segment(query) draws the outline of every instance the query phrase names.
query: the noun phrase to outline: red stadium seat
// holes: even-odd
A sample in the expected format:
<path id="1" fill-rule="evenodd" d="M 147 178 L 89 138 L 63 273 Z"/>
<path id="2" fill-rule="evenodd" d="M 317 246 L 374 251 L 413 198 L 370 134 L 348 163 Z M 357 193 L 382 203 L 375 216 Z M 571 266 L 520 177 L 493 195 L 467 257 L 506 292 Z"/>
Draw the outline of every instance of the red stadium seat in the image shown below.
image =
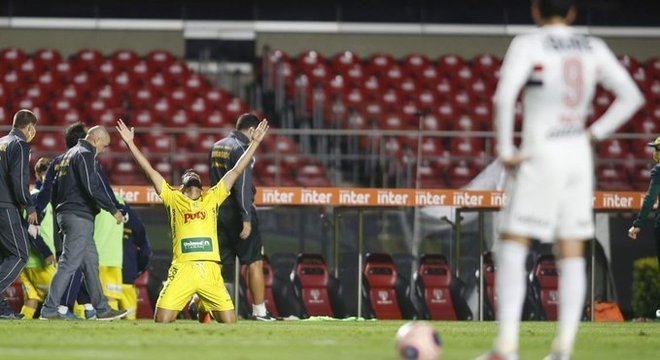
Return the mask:
<path id="1" fill-rule="evenodd" d="M 362 109 L 366 100 L 360 88 L 351 88 L 345 95 L 343 101 L 345 105 L 348 109 Z"/>
<path id="2" fill-rule="evenodd" d="M 191 72 L 186 63 L 182 61 L 178 60 L 168 66 L 165 72 L 173 81 L 174 84 L 178 86 L 184 84 L 186 80 L 191 76 Z"/>
<path id="3" fill-rule="evenodd" d="M 152 113 L 156 118 L 156 121 L 160 123 L 165 123 L 169 122 L 173 114 L 174 110 L 173 106 L 170 103 L 169 99 L 165 97 L 161 97 L 153 104 Z"/>
<path id="4" fill-rule="evenodd" d="M 72 62 L 64 60 L 56 64 L 51 71 L 57 82 L 61 84 L 67 84 L 72 80 L 74 72 L 74 68 Z"/>
<path id="5" fill-rule="evenodd" d="M 154 94 L 160 96 L 166 96 L 172 88 L 171 80 L 168 75 L 161 73 L 154 73 L 152 77 L 149 80 L 149 87 Z"/>
<path id="6" fill-rule="evenodd" d="M 109 59 L 105 59 L 101 64 L 98 69 L 98 74 L 100 83 L 105 84 L 111 84 L 115 76 L 122 71 L 115 65 L 113 61 Z"/>
<path id="7" fill-rule="evenodd" d="M 625 141 L 617 139 L 607 139 L 600 142 L 597 147 L 597 152 L 599 157 L 609 159 L 623 159 L 629 157 L 630 151 L 628 145 Z"/>
<path id="8" fill-rule="evenodd" d="M 138 55 L 135 51 L 128 49 L 120 49 L 113 52 L 111 58 L 114 64 L 119 70 L 124 71 L 131 71 L 136 64 L 137 64 L 140 59 Z"/>
<path id="9" fill-rule="evenodd" d="M 361 64 L 357 63 L 359 64 L 354 64 L 347 68 L 345 72 L 341 73 L 345 76 L 346 81 L 353 86 L 359 86 L 364 83 L 364 79 L 367 77 L 366 72 Z"/>
<path id="10" fill-rule="evenodd" d="M 275 280 L 275 275 L 274 270 L 268 259 L 264 256 L 262 263 L 264 286 L 264 298 L 267 311 L 274 317 L 280 317 L 280 313 L 276 303 L 273 288 Z M 249 285 L 248 269 L 247 265 L 241 265 L 241 285 L 246 296 L 248 304 L 254 304 L 253 297 Z"/>
<path id="11" fill-rule="evenodd" d="M 602 165 L 598 165 L 596 169 L 597 189 L 608 191 L 621 191 L 630 190 L 631 188 L 628 171 L 624 166 L 615 164 L 604 164 Z"/>
<path id="12" fill-rule="evenodd" d="M 370 99 L 379 99 L 383 90 L 380 79 L 374 75 L 370 75 L 364 82 L 361 87 L 362 90 L 365 96 Z"/>
<path id="13" fill-rule="evenodd" d="M 214 88 L 205 93 L 204 96 L 209 106 L 215 109 L 223 109 L 226 105 L 232 98 L 232 96 L 227 90 Z"/>
<path id="14" fill-rule="evenodd" d="M 34 53 L 32 57 L 37 67 L 41 71 L 51 70 L 55 69 L 56 65 L 62 61 L 62 57 L 60 53 L 55 49 L 39 49 Z"/>
<path id="15" fill-rule="evenodd" d="M 148 289 L 149 271 L 145 270 L 135 281 L 134 285 L 135 284 L 138 295 L 138 301 L 136 317 L 142 319 L 153 319 L 154 315 L 153 307 L 151 304 L 151 300 L 149 296 Z"/>
<path id="16" fill-rule="evenodd" d="M 61 86 L 61 85 L 57 80 L 52 72 L 48 71 L 41 74 L 37 79 L 36 84 L 39 86 L 41 94 L 36 97 L 40 97 L 42 95 L 49 100 Z M 29 94 L 29 89 L 27 96 L 35 97 Z"/>
<path id="17" fill-rule="evenodd" d="M 45 153 L 57 154 L 61 153 L 66 150 L 64 138 L 61 133 L 55 132 L 39 132 L 39 136 L 37 136 L 32 144 L 32 150 Z"/>
<path id="18" fill-rule="evenodd" d="M 368 69 L 369 74 L 376 75 L 380 77 L 387 73 L 390 68 L 396 65 L 397 61 L 391 54 L 380 53 L 372 55 L 368 63 Z"/>
<path id="19" fill-rule="evenodd" d="M 386 110 L 393 111 L 398 111 L 401 109 L 403 102 L 403 98 L 399 90 L 393 88 L 389 88 L 382 93 L 380 100 Z"/>
<path id="20" fill-rule="evenodd" d="M 631 173 L 632 177 L 633 185 L 634 190 L 639 191 L 646 191 L 649 189 L 651 178 L 650 174 L 651 170 L 649 167 L 650 166 L 642 165 L 634 168 Z"/>
<path id="21" fill-rule="evenodd" d="M 90 116 L 93 120 L 95 122 L 97 121 L 101 113 L 105 111 L 105 110 L 110 107 L 108 105 L 103 99 L 99 98 L 95 98 L 88 102 L 87 108 L 88 107 L 87 111 Z"/>
<path id="22" fill-rule="evenodd" d="M 133 112 L 131 118 L 131 126 L 149 128 L 155 124 L 155 120 L 153 115 L 150 110 L 146 109 L 138 109 Z"/>
<path id="23" fill-rule="evenodd" d="M 145 87 L 141 88 L 135 89 L 129 97 L 129 102 L 132 107 L 136 109 L 143 109 L 151 107 L 155 99 L 155 96 L 150 87 Z"/>
<path id="24" fill-rule="evenodd" d="M 438 70 L 441 77 L 455 77 L 461 67 L 465 64 L 465 60 L 461 56 L 453 54 L 448 54 L 440 57 L 438 61 Z"/>
<path id="25" fill-rule="evenodd" d="M 123 101 L 122 94 L 110 85 L 106 85 L 99 87 L 96 93 L 96 97 L 102 100 L 109 106 L 118 107 L 123 105 Z"/>
<path id="26" fill-rule="evenodd" d="M 170 119 L 166 122 L 167 126 L 176 127 L 184 127 L 192 125 L 193 121 L 190 118 L 188 111 L 184 109 L 177 109 L 172 115 Z"/>
<path id="27" fill-rule="evenodd" d="M 419 85 L 425 88 L 433 89 L 437 83 L 441 81 L 441 78 L 436 66 L 434 64 L 430 64 L 419 70 L 421 71 L 416 76 Z"/>
<path id="28" fill-rule="evenodd" d="M 113 168 L 109 173 L 110 179 L 113 184 L 130 185 L 143 185 L 147 184 L 146 178 L 133 160 L 128 159 L 116 162 Z"/>
<path id="29" fill-rule="evenodd" d="M 190 102 L 191 98 L 186 89 L 180 87 L 172 89 L 169 93 L 170 104 L 175 108 L 180 109 L 188 107 Z"/>
<path id="30" fill-rule="evenodd" d="M 418 90 L 416 82 L 413 78 L 408 77 L 401 80 L 398 84 L 398 88 L 404 99 L 411 100 L 415 100 L 418 96 Z"/>
<path id="31" fill-rule="evenodd" d="M 365 258 L 365 265 L 363 270 L 364 280 L 364 288 L 361 290 L 367 301 L 365 305 L 369 306 L 374 317 L 378 319 L 402 319 L 402 312 L 400 307 L 396 290 L 396 285 L 398 274 L 395 264 L 389 254 L 367 254 Z"/>
<path id="32" fill-rule="evenodd" d="M 188 94 L 195 96 L 203 96 L 211 87 L 207 79 L 201 75 L 197 74 L 193 74 L 187 78 L 183 84 L 184 88 L 186 88 Z"/>
<path id="33" fill-rule="evenodd" d="M 473 317 L 466 301 L 461 295 L 462 289 L 459 284 L 457 279 L 452 276 L 452 270 L 444 256 L 437 254 L 425 254 L 420 259 L 419 267 L 414 276 L 415 289 L 422 302 L 426 318 L 433 320 L 469 320 Z"/>
<path id="34" fill-rule="evenodd" d="M 4 85 L 1 81 L 0 83 L 0 108 L 2 108 L 10 103 L 11 94 L 9 94 Z"/>
<path id="35" fill-rule="evenodd" d="M 80 70 L 87 71 L 97 71 L 105 59 L 103 55 L 100 51 L 91 49 L 83 49 L 76 54 L 72 57 L 72 61 L 75 65 L 74 66 Z"/>
<path id="36" fill-rule="evenodd" d="M 439 99 L 447 100 L 451 100 L 455 91 L 456 91 L 457 87 L 454 82 L 447 78 L 441 78 L 438 82 L 434 83 L 433 88 L 432 88 L 436 93 Z"/>
<path id="37" fill-rule="evenodd" d="M 438 115 L 434 113 L 428 113 L 424 115 L 422 121 L 422 130 L 432 131 L 436 131 L 445 130 L 447 125 L 443 119 Z"/>
<path id="38" fill-rule="evenodd" d="M 492 54 L 481 54 L 473 59 L 472 69 L 475 75 L 478 77 L 486 79 L 494 78 L 499 70 L 502 60 L 498 57 Z"/>
<path id="39" fill-rule="evenodd" d="M 296 293 L 301 300 L 307 316 L 321 316 L 338 317 L 341 315 L 338 310 L 340 299 L 336 282 L 322 256 L 315 254 L 299 254 L 294 268 L 292 274 L 292 280 Z"/>
<path id="40" fill-rule="evenodd" d="M 403 70 L 406 74 L 408 76 L 416 78 L 420 78 L 423 70 L 428 67 L 431 63 L 430 59 L 426 55 L 413 53 L 406 56 L 403 60 L 402 64 Z"/>
<path id="41" fill-rule="evenodd" d="M 452 188 L 456 189 L 461 188 L 469 183 L 478 173 L 474 166 L 468 161 L 464 160 L 460 160 L 449 166 L 447 177 L 448 185 Z"/>
<path id="42" fill-rule="evenodd" d="M 113 89 L 119 93 L 124 96 L 129 96 L 139 85 L 139 81 L 133 77 L 132 73 L 123 71 L 114 76 L 110 81 L 110 85 Z"/>
<path id="43" fill-rule="evenodd" d="M 6 48 L 1 50 L 0 51 L 0 66 L 4 69 L 8 69 L 17 70 L 20 66 L 27 58 L 27 56 L 23 50 L 16 48 Z"/>
<path id="44" fill-rule="evenodd" d="M 173 134 L 164 133 L 160 130 L 157 130 L 146 133 L 140 134 L 144 144 L 148 148 L 150 152 L 157 153 L 168 153 L 176 151 L 176 147 Z"/>
<path id="45" fill-rule="evenodd" d="M 328 179 L 325 167 L 319 163 L 309 163 L 299 168 L 296 173 L 296 180 L 301 186 L 312 187 L 328 187 L 333 185 Z"/>
<path id="46" fill-rule="evenodd" d="M 400 66 L 395 64 L 388 69 L 386 71 L 381 77 L 385 85 L 389 87 L 400 87 L 400 83 L 404 78 L 404 74 Z"/>
<path id="47" fill-rule="evenodd" d="M 217 128 L 234 128 L 235 119 L 229 119 L 225 113 L 219 110 L 212 110 L 200 125 L 204 127 Z"/>
<path id="48" fill-rule="evenodd" d="M 533 271 L 535 280 L 538 284 L 539 292 L 539 298 L 548 321 L 556 321 L 558 316 L 558 290 L 559 276 L 555 257 L 551 255 L 545 255 L 540 257 Z"/>
<path id="49" fill-rule="evenodd" d="M 302 53 L 298 55 L 297 64 L 298 68 L 304 71 L 308 69 L 312 68 L 320 64 L 325 66 L 326 60 L 324 56 L 318 52 L 313 50 L 302 52 Z"/>
<path id="50" fill-rule="evenodd" d="M 148 63 L 144 60 L 140 60 L 135 63 L 132 67 L 129 72 L 130 72 L 132 77 L 140 86 L 144 86 L 148 84 L 155 72 L 149 68 Z"/>
<path id="51" fill-rule="evenodd" d="M 97 86 L 96 81 L 98 80 L 94 76 L 89 73 L 85 71 L 81 71 L 73 76 L 71 83 L 75 86 L 79 93 L 83 94 L 83 95 L 87 93 Z"/>
<path id="52" fill-rule="evenodd" d="M 18 71 L 19 76 L 22 82 L 26 84 L 35 82 L 38 75 L 40 73 L 37 68 L 33 60 L 31 59 L 27 59 L 19 66 Z"/>
<path id="53" fill-rule="evenodd" d="M 361 64 L 361 60 L 358 55 L 350 51 L 344 51 L 335 55 L 333 59 L 333 68 L 335 72 L 340 73 L 346 73 L 347 69 L 351 68 L 354 64 Z"/>
<path id="54" fill-rule="evenodd" d="M 224 112 L 227 116 L 231 122 L 235 122 L 238 117 L 243 114 L 249 112 L 250 109 L 246 102 L 239 98 L 233 98 L 225 105 Z"/>
<path id="55" fill-rule="evenodd" d="M 170 52 L 163 50 L 154 50 L 147 54 L 146 59 L 149 67 L 154 69 L 158 71 L 165 71 L 170 65 L 176 61 L 176 59 Z"/>
<path id="56" fill-rule="evenodd" d="M 471 137 L 470 138 L 464 137 L 455 137 L 450 139 L 450 149 L 452 156 L 455 156 L 467 158 L 475 158 L 482 155 L 484 148 L 483 139 Z"/>

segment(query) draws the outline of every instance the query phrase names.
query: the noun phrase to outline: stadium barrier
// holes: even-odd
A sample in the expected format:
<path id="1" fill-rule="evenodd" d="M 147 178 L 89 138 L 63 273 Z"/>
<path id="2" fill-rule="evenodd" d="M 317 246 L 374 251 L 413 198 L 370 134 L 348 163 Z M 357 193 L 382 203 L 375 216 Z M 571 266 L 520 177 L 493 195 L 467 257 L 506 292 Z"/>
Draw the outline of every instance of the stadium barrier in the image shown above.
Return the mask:
<path id="1" fill-rule="evenodd" d="M 364 282 L 362 270 L 364 257 L 364 242 L 362 220 L 362 212 L 374 208 L 404 208 L 434 206 L 446 206 L 455 208 L 454 238 L 456 257 L 460 257 L 461 229 L 461 214 L 467 212 L 478 212 L 480 244 L 477 254 L 480 260 L 479 269 L 483 267 L 481 254 L 486 250 L 483 227 L 483 216 L 485 212 L 498 211 L 506 202 L 507 195 L 501 191 L 488 191 L 437 189 L 408 189 L 309 187 L 311 188 L 289 187 L 258 187 L 254 203 L 260 207 L 286 206 L 303 207 L 328 207 L 333 208 L 334 224 L 337 229 L 341 221 L 341 214 L 350 211 L 356 211 L 360 220 L 358 228 L 358 289 L 362 288 Z M 625 192 L 599 191 L 594 193 L 593 204 L 595 212 L 631 212 L 638 211 L 642 204 L 645 193 L 639 192 Z M 115 186 L 114 190 L 123 196 L 128 203 L 139 205 L 157 205 L 162 201 L 150 186 Z M 339 231 L 335 231 L 334 246 L 334 275 L 338 278 L 339 260 Z M 480 290 L 477 320 L 483 320 L 483 298 Z M 362 316 L 362 302 L 358 299 L 358 316 Z M 479 272 L 479 289 L 483 289 L 483 278 Z M 458 262 L 455 266 L 455 274 L 459 274 Z M 594 272 L 592 271 L 592 290 L 594 281 Z"/>

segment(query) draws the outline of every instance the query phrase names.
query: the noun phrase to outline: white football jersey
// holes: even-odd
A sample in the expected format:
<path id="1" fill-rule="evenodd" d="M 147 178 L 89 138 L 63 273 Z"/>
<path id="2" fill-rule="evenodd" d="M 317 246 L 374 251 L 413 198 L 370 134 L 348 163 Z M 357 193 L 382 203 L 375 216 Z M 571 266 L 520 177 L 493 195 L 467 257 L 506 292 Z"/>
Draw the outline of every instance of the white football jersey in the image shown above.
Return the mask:
<path id="1" fill-rule="evenodd" d="M 515 37 L 509 47 L 501 69 L 501 76 L 494 99 L 495 124 L 497 133 L 498 152 L 501 159 L 510 159 L 516 152 L 513 140 L 515 103 L 519 93 L 523 89 L 523 127 L 521 151 L 523 155 L 548 150 L 553 146 L 563 146 L 564 140 L 585 137 L 585 124 L 591 102 L 598 83 L 615 94 L 616 98 L 606 113 L 589 128 L 597 140 L 607 137 L 632 116 L 644 101 L 640 91 L 625 69 L 601 39 L 576 32 L 573 28 L 565 25 L 549 25 L 537 29 L 531 33 Z"/>

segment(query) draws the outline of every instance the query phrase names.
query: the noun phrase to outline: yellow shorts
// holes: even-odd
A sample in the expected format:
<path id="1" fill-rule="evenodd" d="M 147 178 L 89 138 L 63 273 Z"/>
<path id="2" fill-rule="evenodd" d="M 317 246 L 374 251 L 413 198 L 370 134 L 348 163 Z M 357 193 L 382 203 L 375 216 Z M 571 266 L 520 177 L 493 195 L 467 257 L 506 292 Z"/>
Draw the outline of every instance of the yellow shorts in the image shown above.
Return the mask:
<path id="1" fill-rule="evenodd" d="M 39 302 L 43 302 L 47 296 L 50 284 L 57 268 L 53 265 L 48 265 L 43 268 L 25 268 L 20 275 L 20 278 L 23 284 L 24 296 L 26 299 L 35 300 Z"/>
<path id="2" fill-rule="evenodd" d="M 122 289 L 123 287 L 123 298 L 119 302 L 119 308 L 130 311 L 126 318 L 130 320 L 136 319 L 136 314 L 138 303 L 137 290 L 135 286 L 130 284 L 123 284 Z"/>
<path id="3" fill-rule="evenodd" d="M 123 288 L 122 269 L 118 267 L 99 266 L 99 276 L 103 289 L 104 295 L 111 298 L 116 299 L 123 299 Z"/>
<path id="4" fill-rule="evenodd" d="M 204 303 L 207 310 L 212 311 L 222 311 L 233 310 L 234 308 L 231 298 L 225 287 L 223 279 L 221 275 L 221 266 L 215 262 L 209 261 L 191 261 L 172 264 L 168 272 L 168 279 L 160 293 L 156 307 L 169 310 L 181 311 L 190 300 L 192 296 L 196 293 Z"/>

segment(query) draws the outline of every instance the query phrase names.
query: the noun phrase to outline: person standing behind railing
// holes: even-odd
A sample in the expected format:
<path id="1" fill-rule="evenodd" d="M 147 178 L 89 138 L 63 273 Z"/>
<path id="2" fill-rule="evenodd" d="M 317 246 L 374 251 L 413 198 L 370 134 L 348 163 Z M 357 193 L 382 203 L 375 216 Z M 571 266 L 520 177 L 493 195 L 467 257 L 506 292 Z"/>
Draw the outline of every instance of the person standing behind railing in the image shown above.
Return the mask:
<path id="1" fill-rule="evenodd" d="M 636 239 L 641 230 L 641 227 L 647 218 L 652 209 L 656 210 L 654 226 L 655 228 L 656 255 L 659 266 L 660 264 L 660 211 L 658 211 L 658 203 L 660 200 L 660 136 L 647 145 L 654 148 L 653 158 L 657 163 L 651 171 L 651 179 L 648 191 L 644 199 L 643 204 L 638 216 L 634 221 L 632 226 L 628 231 L 628 236 L 632 239 Z"/>

